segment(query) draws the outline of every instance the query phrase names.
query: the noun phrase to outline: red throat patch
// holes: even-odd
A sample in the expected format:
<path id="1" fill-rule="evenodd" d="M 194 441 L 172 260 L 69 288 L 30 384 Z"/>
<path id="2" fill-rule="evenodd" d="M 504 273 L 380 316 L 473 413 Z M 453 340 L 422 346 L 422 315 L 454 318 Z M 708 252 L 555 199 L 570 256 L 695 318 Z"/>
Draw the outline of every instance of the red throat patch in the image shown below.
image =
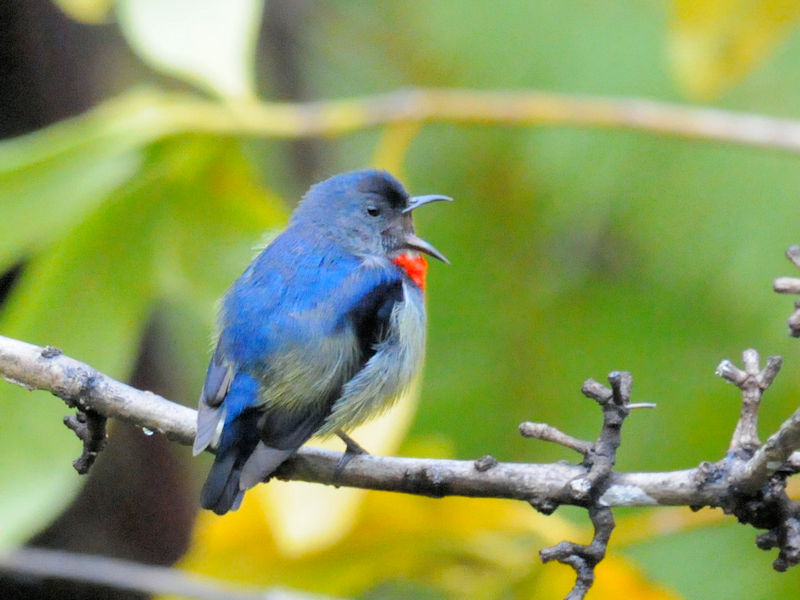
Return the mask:
<path id="1" fill-rule="evenodd" d="M 392 259 L 392 262 L 405 270 L 410 279 L 421 289 L 425 290 L 426 274 L 428 265 L 426 260 L 423 256 L 419 255 L 402 254 Z"/>

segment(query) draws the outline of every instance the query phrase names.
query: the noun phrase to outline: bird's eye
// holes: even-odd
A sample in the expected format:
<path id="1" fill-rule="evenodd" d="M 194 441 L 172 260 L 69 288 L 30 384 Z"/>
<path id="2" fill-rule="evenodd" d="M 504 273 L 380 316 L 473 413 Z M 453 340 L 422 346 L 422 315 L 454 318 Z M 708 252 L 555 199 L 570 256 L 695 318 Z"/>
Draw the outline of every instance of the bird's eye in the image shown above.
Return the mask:
<path id="1" fill-rule="evenodd" d="M 373 217 L 377 217 L 380 213 L 381 212 L 379 208 L 373 205 L 369 205 L 366 210 L 369 215 Z"/>

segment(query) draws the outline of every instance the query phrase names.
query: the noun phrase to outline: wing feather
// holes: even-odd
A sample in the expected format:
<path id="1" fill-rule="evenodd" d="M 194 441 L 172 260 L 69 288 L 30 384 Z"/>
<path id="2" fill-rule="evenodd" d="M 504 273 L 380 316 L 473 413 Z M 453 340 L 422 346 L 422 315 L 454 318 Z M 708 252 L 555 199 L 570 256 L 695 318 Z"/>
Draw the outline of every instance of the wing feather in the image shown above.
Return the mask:
<path id="1" fill-rule="evenodd" d="M 225 419 L 226 410 L 223 402 L 228 393 L 235 374 L 232 365 L 224 363 L 217 352 L 210 362 L 202 392 L 198 404 L 197 432 L 193 446 L 193 455 L 198 455 L 208 447 L 215 446 L 218 442 Z"/>

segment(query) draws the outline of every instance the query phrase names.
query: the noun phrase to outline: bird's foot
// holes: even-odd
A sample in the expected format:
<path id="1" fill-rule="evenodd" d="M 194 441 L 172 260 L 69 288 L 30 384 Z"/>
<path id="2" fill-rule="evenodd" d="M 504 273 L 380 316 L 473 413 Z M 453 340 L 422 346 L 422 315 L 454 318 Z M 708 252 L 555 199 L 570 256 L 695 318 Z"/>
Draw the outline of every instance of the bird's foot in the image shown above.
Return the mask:
<path id="1" fill-rule="evenodd" d="M 345 443 L 346 449 L 339 460 L 335 469 L 333 477 L 333 484 L 338 487 L 338 480 L 347 465 L 355 456 L 362 455 L 369 455 L 369 452 L 366 450 L 352 438 L 341 430 L 340 430 L 335 433 Z"/>

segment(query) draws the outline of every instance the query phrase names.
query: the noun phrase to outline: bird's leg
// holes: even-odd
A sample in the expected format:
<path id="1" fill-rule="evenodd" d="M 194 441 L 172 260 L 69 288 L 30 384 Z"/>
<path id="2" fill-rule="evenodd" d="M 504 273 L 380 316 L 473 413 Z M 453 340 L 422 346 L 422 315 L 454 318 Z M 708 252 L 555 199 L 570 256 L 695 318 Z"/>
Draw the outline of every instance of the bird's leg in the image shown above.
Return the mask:
<path id="1" fill-rule="evenodd" d="M 345 443 L 346 447 L 346 453 L 352 456 L 362 454 L 371 454 L 359 444 L 351 437 L 342 430 L 337 430 L 336 435 Z"/>
<path id="2" fill-rule="evenodd" d="M 347 464 L 356 456 L 359 455 L 370 454 L 364 448 L 342 430 L 337 430 L 336 435 L 345 443 L 346 449 L 338 462 L 334 472 L 333 479 L 335 485 Z"/>

